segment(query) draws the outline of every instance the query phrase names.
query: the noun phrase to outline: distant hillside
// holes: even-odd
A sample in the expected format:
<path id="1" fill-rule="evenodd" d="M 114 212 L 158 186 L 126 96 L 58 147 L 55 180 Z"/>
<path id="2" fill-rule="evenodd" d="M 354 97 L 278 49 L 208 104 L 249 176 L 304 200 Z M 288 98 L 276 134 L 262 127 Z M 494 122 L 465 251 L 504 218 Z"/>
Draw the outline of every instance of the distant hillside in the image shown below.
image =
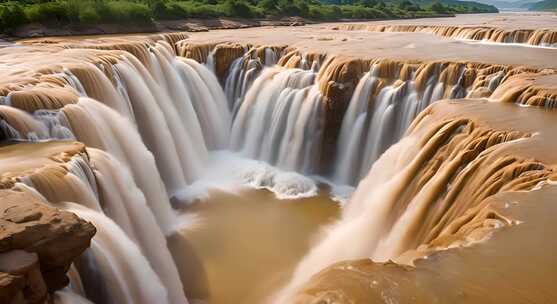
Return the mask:
<path id="1" fill-rule="evenodd" d="M 479 2 L 495 6 L 499 9 L 508 10 L 514 10 L 512 9 L 521 10 L 519 9 L 525 10 L 529 8 L 527 6 L 533 3 L 539 1 L 537 0 L 514 0 L 516 1 L 508 0 L 479 0 Z"/>
<path id="2" fill-rule="evenodd" d="M 487 4 L 474 1 L 448 0 L 377 0 L 367 0 L 367 1 L 380 2 L 384 3 L 385 5 L 392 6 L 409 5 L 405 3 L 412 3 L 423 8 L 428 8 L 434 5 L 441 4 L 446 7 L 448 12 L 461 13 L 494 13 L 499 12 L 497 8 L 491 4 Z M 320 0 L 320 2 L 324 4 L 347 5 L 353 5 L 365 2 L 366 0 Z"/>
<path id="3" fill-rule="evenodd" d="M 471 1 L 443 0 L 367 0 L 314 0 L 124 0 L 120 1 L 112 0 L 0 0 L 0 33 L 13 34 L 20 28 L 31 24 L 52 27 L 84 28 L 93 25 L 130 25 L 155 28 L 157 22 L 168 20 L 181 20 L 194 18 L 203 19 L 213 19 L 222 17 L 248 19 L 269 19 L 273 20 L 292 17 L 300 17 L 312 20 L 330 21 L 348 19 L 397 19 L 439 17 L 445 17 L 463 13 L 478 13 L 497 12 L 496 7 Z"/>
<path id="4" fill-rule="evenodd" d="M 444 4 L 444 5 L 453 6 L 458 6 L 465 7 L 471 10 L 471 11 L 484 12 L 491 12 L 495 13 L 499 10 L 493 5 L 478 2 L 474 1 L 470 1 L 450 0 L 441 0 L 440 2 Z M 422 2 L 430 2 L 428 3 L 434 2 L 425 0 Z"/>
<path id="5" fill-rule="evenodd" d="M 543 0 L 543 1 L 532 3 L 526 4 L 524 7 L 532 11 L 552 11 L 557 10 L 557 0 Z"/>

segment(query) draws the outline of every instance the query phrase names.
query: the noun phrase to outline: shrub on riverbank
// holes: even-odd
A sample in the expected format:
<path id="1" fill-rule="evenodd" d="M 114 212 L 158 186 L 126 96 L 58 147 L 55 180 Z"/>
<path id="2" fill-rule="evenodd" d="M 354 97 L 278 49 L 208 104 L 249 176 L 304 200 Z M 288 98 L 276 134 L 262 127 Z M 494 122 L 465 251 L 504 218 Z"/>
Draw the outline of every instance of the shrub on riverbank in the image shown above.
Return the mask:
<path id="1" fill-rule="evenodd" d="M 22 6 L 15 4 L 16 5 L 4 6 L 0 5 L 0 32 L 11 30 L 16 28 L 28 22 L 28 20 Z"/>
<path id="2" fill-rule="evenodd" d="M 148 25 L 159 20 L 173 20 L 191 18 L 215 18 L 219 17 L 242 18 L 278 18 L 296 16 L 317 20 L 362 19 L 406 18 L 435 16 L 441 14 L 447 14 L 467 12 L 488 12 L 485 6 L 472 1 L 442 0 L 451 4 L 444 4 L 437 2 L 426 2 L 429 0 L 418 0 L 414 2 L 407 0 L 326 0 L 322 2 L 315 0 L 132 0 L 125 1 L 107 0 L 0 0 L 0 32 L 8 33 L 20 26 L 29 23 L 37 23 L 56 26 L 67 25 L 116 24 L 137 24 Z"/>

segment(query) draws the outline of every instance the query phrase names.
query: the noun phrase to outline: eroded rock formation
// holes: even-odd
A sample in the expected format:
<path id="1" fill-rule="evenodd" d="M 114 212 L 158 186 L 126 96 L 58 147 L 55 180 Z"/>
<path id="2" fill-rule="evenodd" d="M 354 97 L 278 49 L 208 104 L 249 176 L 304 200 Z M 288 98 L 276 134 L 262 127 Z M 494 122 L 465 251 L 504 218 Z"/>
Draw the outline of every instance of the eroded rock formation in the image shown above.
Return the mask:
<path id="1" fill-rule="evenodd" d="M 48 293 L 62 288 L 68 284 L 67 272 L 72 262 L 90 245 L 90 241 L 95 233 L 95 226 L 79 218 L 75 214 L 57 209 L 27 193 L 21 191 L 5 189 L 0 191 L 0 271 L 2 275 L 4 285 L 0 292 L 4 303 L 18 303 L 23 300 L 27 303 L 44 303 L 48 297 Z"/>
<path id="2" fill-rule="evenodd" d="M 385 211 L 380 205 L 370 208 L 360 203 L 370 200 L 385 200 L 387 196 L 372 189 L 380 180 L 371 183 L 376 175 L 372 169 L 366 188 L 361 187 L 344 213 L 344 221 L 301 265 L 304 273 L 310 272 L 309 265 L 327 257 L 326 247 L 341 246 L 339 234 L 355 227 L 362 213 L 379 214 L 381 218 L 367 219 L 369 223 L 380 221 L 384 223 L 374 229 L 369 225 L 366 234 L 370 251 L 351 256 L 370 256 L 375 262 L 370 259 L 338 263 L 317 274 L 304 284 L 288 302 L 297 303 L 333 302 L 338 303 L 388 303 L 394 302 L 443 303 L 515 303 L 528 302 L 541 303 L 556 296 L 547 279 L 550 274 L 544 270 L 555 263 L 551 253 L 557 244 L 545 237 L 543 232 L 554 227 L 548 217 L 540 214 L 554 208 L 552 197 L 557 189 L 554 182 L 556 157 L 542 152 L 555 149 L 555 143 L 548 139 L 555 125 L 554 113 L 537 108 L 524 109 L 502 103 L 490 103 L 470 100 L 452 102 L 440 102 L 429 107 L 416 119 L 406 138 L 384 154 L 377 167 L 389 170 L 381 162 L 395 155 L 391 152 L 402 148 L 415 136 L 419 137 L 416 157 L 384 186 L 387 192 L 393 191 L 396 197 Z M 401 150 L 398 158 L 404 162 L 410 152 Z M 409 178 L 413 181 L 402 181 L 403 188 L 397 189 L 399 178 Z M 531 284 L 535 284 L 537 293 L 530 293 Z M 447 126 L 466 123 L 455 129 Z M 349 235 L 361 235 L 353 231 Z"/>

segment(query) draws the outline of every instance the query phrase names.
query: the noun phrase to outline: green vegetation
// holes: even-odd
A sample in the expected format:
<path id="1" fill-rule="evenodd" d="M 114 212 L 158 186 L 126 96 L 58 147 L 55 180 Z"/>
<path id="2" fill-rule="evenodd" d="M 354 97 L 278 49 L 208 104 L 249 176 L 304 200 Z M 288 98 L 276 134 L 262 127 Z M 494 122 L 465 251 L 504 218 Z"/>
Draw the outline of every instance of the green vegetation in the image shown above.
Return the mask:
<path id="1" fill-rule="evenodd" d="M 193 18 L 214 18 L 218 17 L 241 18 L 278 18 L 296 16 L 317 20 L 409 18 L 433 16 L 443 14 L 478 12 L 492 12 L 497 11 L 494 7 L 470 1 L 446 0 L 416 0 L 325 0 L 321 2 L 317 0 L 129 0 L 125 1 L 107 0 L 0 0 L 0 32 L 9 33 L 21 25 L 36 23 L 53 26 L 71 25 L 75 26 L 97 24 L 122 24 L 151 25 L 154 21 Z"/>

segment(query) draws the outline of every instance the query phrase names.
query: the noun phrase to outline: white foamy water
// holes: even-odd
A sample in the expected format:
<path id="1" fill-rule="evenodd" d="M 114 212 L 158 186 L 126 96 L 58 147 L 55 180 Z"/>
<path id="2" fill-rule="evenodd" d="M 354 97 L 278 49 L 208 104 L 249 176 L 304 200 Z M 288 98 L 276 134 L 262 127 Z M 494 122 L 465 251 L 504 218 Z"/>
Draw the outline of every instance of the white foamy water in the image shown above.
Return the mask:
<path id="1" fill-rule="evenodd" d="M 272 166 L 264 162 L 246 158 L 239 155 L 240 154 L 226 151 L 215 151 L 210 153 L 207 167 L 204 174 L 195 182 L 191 185 L 176 193 L 174 199 L 179 202 L 187 204 L 197 200 L 202 201 L 208 198 L 208 191 L 211 189 L 217 189 L 230 192 L 237 192 L 247 188 L 258 189 L 265 189 L 272 192 L 280 199 L 295 199 L 309 197 L 317 195 L 318 189 L 316 181 L 308 177 L 295 172 L 282 170 Z"/>

